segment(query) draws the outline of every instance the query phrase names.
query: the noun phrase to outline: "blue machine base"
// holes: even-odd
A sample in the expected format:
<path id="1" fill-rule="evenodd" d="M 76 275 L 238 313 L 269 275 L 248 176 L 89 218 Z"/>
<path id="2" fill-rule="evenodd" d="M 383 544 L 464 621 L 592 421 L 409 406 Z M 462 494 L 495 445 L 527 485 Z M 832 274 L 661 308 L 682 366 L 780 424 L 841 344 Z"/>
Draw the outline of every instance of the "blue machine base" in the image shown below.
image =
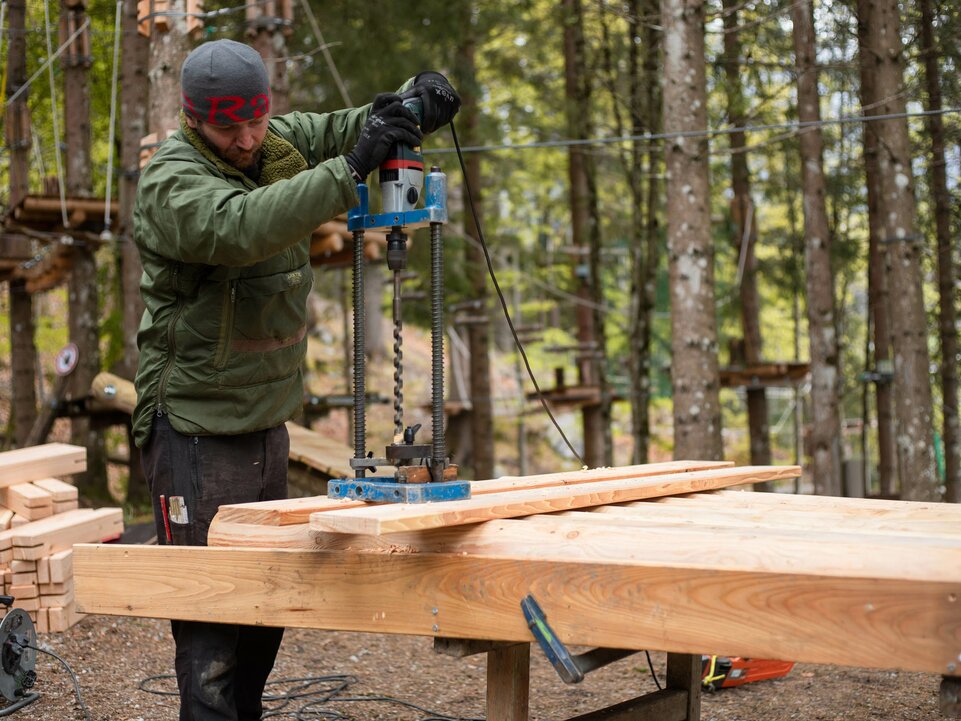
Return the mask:
<path id="1" fill-rule="evenodd" d="M 421 503 L 462 500 L 471 498 L 470 481 L 451 481 L 424 483 L 400 483 L 388 476 L 359 479 L 335 479 L 328 482 L 328 498 L 345 498 L 380 503 Z"/>

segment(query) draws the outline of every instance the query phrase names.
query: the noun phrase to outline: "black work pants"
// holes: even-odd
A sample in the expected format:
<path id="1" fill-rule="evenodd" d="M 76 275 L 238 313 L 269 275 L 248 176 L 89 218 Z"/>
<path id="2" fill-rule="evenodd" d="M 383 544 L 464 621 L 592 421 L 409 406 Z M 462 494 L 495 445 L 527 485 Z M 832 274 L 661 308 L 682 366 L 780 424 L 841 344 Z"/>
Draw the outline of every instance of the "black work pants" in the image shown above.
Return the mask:
<path id="1" fill-rule="evenodd" d="M 289 439 L 285 426 L 237 436 L 187 436 L 174 431 L 166 416 L 155 417 L 150 438 L 142 450 L 143 467 L 150 488 L 159 544 L 206 545 L 209 525 L 221 504 L 281 499 L 287 497 L 287 470 Z M 282 639 L 283 629 L 263 627 L 174 620 L 171 624 L 176 647 L 175 665 L 181 700 L 180 721 L 259 721 L 262 713 L 261 697 Z"/>

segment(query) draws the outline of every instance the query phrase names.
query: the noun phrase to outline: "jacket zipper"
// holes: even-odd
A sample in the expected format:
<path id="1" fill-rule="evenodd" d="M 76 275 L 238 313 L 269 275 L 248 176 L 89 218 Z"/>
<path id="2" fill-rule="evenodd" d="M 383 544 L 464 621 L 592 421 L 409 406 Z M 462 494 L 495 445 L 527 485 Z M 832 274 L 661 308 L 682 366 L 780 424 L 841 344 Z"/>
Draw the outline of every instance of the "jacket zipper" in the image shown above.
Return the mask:
<path id="1" fill-rule="evenodd" d="M 166 411 L 164 406 L 167 383 L 175 364 L 176 347 L 175 338 L 175 328 L 185 306 L 183 297 L 178 291 L 178 299 L 176 309 L 168 324 L 167 331 L 168 350 L 166 362 L 160 378 L 156 413 L 158 417 L 164 415 Z M 173 285 L 177 288 L 179 270 L 179 266 L 174 272 Z"/>
<path id="2" fill-rule="evenodd" d="M 236 283 L 232 280 L 229 285 L 229 290 L 226 307 L 224 312 L 219 342 L 218 351 L 215 361 L 215 366 L 218 371 L 223 370 L 226 365 L 229 354 L 230 342 L 232 335 L 236 296 Z"/>

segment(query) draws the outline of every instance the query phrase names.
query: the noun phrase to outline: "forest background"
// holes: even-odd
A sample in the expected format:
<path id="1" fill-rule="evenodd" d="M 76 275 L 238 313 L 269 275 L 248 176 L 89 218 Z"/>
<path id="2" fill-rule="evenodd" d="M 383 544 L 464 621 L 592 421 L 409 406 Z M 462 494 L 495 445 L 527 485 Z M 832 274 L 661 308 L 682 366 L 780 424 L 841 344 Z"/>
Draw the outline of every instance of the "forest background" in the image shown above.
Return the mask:
<path id="1" fill-rule="evenodd" d="M 186 52 L 200 40 L 227 37 L 254 43 L 274 68 L 274 108 L 322 112 L 364 102 L 426 68 L 446 72 L 465 100 L 455 123 L 492 262 L 541 387 L 553 385 L 556 367 L 566 367 L 567 386 L 587 391 L 585 400 L 553 391 L 560 422 L 587 465 L 621 464 L 672 455 L 761 463 L 802 462 L 809 485 L 820 492 L 959 500 L 959 442 L 957 429 L 958 229 L 961 218 L 961 87 L 958 80 L 961 9 L 953 2 L 726 0 L 719 4 L 677 0 L 470 2 L 210 2 L 104 2 L 23 3 L 24 31 L 11 30 L 14 1 L 2 4 L 6 142 L 0 153 L 0 209 L 12 212 L 27 191 L 38 195 L 47 177 L 66 172 L 69 195 L 114 196 L 116 224 L 92 258 L 86 288 L 95 287 L 97 368 L 133 372 L 137 304 L 124 277 L 129 251 L 130 143 L 138 159 L 141 136 L 173 126 L 169 87 Z M 469 215 L 451 133 L 445 129 L 424 142 L 427 161 L 441 163 L 450 177 L 453 218 L 447 234 L 447 300 L 491 321 L 464 324 L 469 410 L 462 418 L 460 459 L 473 478 L 523 469 L 532 444 L 547 444 L 556 465 L 572 456 L 530 401 L 508 386 L 520 364 L 485 268 L 480 235 Z M 33 299 L 40 350 L 58 349 L 74 333 Z M 0 364 L 15 354 L 15 279 L 3 295 Z M 89 18 L 82 53 L 69 49 L 47 72 L 43 61 Z M 70 106 L 71 70 L 83 69 L 87 116 Z M 63 137 L 89 117 L 88 151 Z M 344 284 L 320 279 L 316 291 L 339 304 Z M 413 243 L 411 267 L 427 269 L 427 242 Z M 86 180 L 70 188 L 70 158 L 87 164 Z M 25 428 L 9 414 L 5 443 L 16 446 Z M 784 364 L 810 362 L 810 374 L 793 383 Z M 60 233 L 31 239 L 40 255 L 64 238 Z M 426 312 L 411 304 L 406 322 L 427 326 Z M 144 18 L 151 37 L 127 44 Z M 67 293 L 73 314 L 78 292 L 68 287 L 50 293 Z M 733 372 L 733 387 L 721 388 L 722 369 Z M 132 101 L 123 95 L 138 84 L 146 95 Z M 124 35 L 119 67 L 114 60 L 120 26 Z M 17 152 L 29 167 L 18 182 Z"/>

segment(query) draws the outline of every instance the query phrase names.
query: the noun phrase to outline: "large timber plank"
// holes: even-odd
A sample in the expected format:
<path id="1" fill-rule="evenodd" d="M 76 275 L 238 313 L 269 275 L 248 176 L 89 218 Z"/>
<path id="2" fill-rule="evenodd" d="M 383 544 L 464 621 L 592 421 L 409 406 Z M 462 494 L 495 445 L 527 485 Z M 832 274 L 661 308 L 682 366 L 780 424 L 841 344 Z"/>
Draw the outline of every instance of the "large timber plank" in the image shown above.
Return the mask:
<path id="1" fill-rule="evenodd" d="M 60 443 L 49 443 L 0 453 L 0 487 L 4 487 L 50 477 L 79 473 L 86 471 L 86 448 Z"/>
<path id="2" fill-rule="evenodd" d="M 801 472 L 798 466 L 758 466 L 760 467 L 721 468 L 685 473 L 675 473 L 639 478 L 626 478 L 566 486 L 519 490 L 487 494 L 466 500 L 429 504 L 394 504 L 335 510 L 315 513 L 310 516 L 311 528 L 316 531 L 369 534 L 374 535 L 404 531 L 476 523 L 499 518 L 514 517 L 630 501 L 659 496 L 796 477 Z"/>
<path id="3" fill-rule="evenodd" d="M 594 512 L 655 523 L 674 523 L 695 526 L 726 526 L 750 529 L 799 529 L 819 534 L 822 530 L 849 533 L 892 534 L 929 537 L 938 535 L 961 540 L 961 513 L 955 518 L 947 518 L 915 509 L 904 509 L 899 502 L 892 501 L 887 509 L 864 510 L 835 507 L 791 509 L 786 505 L 772 506 L 761 504 L 757 507 L 743 506 L 727 507 L 693 503 L 664 504 L 640 501 L 621 505 L 597 507 Z"/>
<path id="4" fill-rule="evenodd" d="M 531 638 L 518 604 L 525 594 L 534 593 L 560 639 L 569 644 L 792 659 L 799 661 L 946 673 L 961 648 L 961 580 L 937 581 L 862 578 L 597 562 L 593 561 L 495 559 L 459 554 L 401 554 L 125 545 L 78 545 L 74 552 L 76 596 L 82 612 L 222 622 L 502 640 L 524 642 Z"/>
<path id="5" fill-rule="evenodd" d="M 476 481 L 471 483 L 472 496 L 516 490 L 582 484 L 604 480 L 615 480 L 623 478 L 635 478 L 672 473 L 678 473 L 716 468 L 730 468 L 734 463 L 723 461 L 681 461 L 667 462 L 620 467 L 573 471 L 527 476 L 507 476 L 495 479 Z M 221 505 L 216 518 L 224 522 L 266 525 L 294 525 L 308 522 L 312 513 L 337 509 L 370 507 L 367 502 L 343 499 L 329 499 L 325 495 L 307 498 L 289 499 L 241 504 Z"/>
<path id="6" fill-rule="evenodd" d="M 8 531 L 12 540 L 15 558 L 23 560 L 35 560 L 69 549 L 76 543 L 87 543 L 117 536 L 123 531 L 123 513 L 121 508 L 102 508 L 97 510 L 81 509 L 64 512 Z"/>
<path id="7" fill-rule="evenodd" d="M 695 568 L 723 568 L 734 571 L 783 573 L 947 581 L 961 578 L 961 540 L 930 539 L 829 531 L 784 530 L 763 532 L 725 527 L 696 528 L 660 524 L 577 511 L 554 515 L 541 515 L 520 519 L 504 519 L 475 524 L 376 536 L 313 532 L 305 525 L 277 527 L 219 523 L 212 526 L 208 541 L 216 546 L 364 551 L 383 553 L 453 553 L 492 558 L 507 557 L 528 560 L 570 559 L 614 564 L 637 563 Z"/>
<path id="8" fill-rule="evenodd" d="M 961 523 L 961 504 L 939 503 L 878 499 L 867 499 L 781 493 L 761 493 L 734 489 L 728 490 L 723 489 L 707 492 L 668 496 L 647 501 L 651 503 L 662 503 L 668 505 L 683 504 L 685 508 L 696 505 L 719 509 L 732 508 L 781 508 L 793 510 L 838 510 L 850 513 L 889 515 L 896 510 L 897 514 L 906 519 L 914 518 L 951 520 Z"/>

